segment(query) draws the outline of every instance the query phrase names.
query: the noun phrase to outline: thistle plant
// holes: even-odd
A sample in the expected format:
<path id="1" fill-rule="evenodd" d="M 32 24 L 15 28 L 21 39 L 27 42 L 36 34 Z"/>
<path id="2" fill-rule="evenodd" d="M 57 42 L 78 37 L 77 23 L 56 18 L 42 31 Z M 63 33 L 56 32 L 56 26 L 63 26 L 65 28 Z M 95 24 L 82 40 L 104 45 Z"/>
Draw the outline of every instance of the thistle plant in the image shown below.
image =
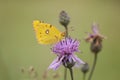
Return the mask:
<path id="1" fill-rule="evenodd" d="M 74 54 L 75 52 L 79 52 L 79 49 L 80 43 L 77 39 L 73 39 L 67 36 L 69 35 L 68 32 L 68 25 L 70 21 L 70 17 L 68 15 L 65 11 L 61 11 L 59 15 L 59 21 L 62 26 L 64 26 L 66 35 L 65 38 L 66 39 L 64 39 L 53 46 L 52 50 L 55 54 L 56 52 L 57 57 L 52 63 L 49 67 L 50 68 L 56 69 L 62 64 L 65 68 L 64 76 L 64 80 L 66 80 L 67 73 L 67 69 L 69 69 L 71 77 L 71 80 L 74 80 L 73 74 L 72 67 L 77 66 L 77 67 L 81 65 L 82 64 L 83 64 L 85 63 Z"/>
<path id="2" fill-rule="evenodd" d="M 73 53 L 78 52 L 80 51 L 78 49 L 80 44 L 78 40 L 70 38 L 66 38 L 64 39 L 53 46 L 52 50 L 57 56 L 57 58 L 53 61 L 49 67 L 49 69 L 54 69 L 55 70 L 59 68 L 61 66 L 59 65 L 64 65 L 64 67 L 69 69 L 71 74 L 71 78 L 72 78 L 71 80 L 73 80 L 72 66 L 73 67 L 75 67 L 73 66 L 78 67 L 82 64 L 84 64 L 84 62 L 80 59 Z"/>
<path id="3" fill-rule="evenodd" d="M 88 80 L 91 80 L 92 76 L 96 66 L 98 54 L 102 49 L 102 41 L 104 38 L 104 36 L 100 34 L 98 28 L 98 24 L 94 23 L 93 22 L 92 29 L 93 33 L 89 33 L 87 38 L 85 39 L 88 43 L 89 41 L 91 45 L 90 48 L 91 51 L 94 55 L 94 59 L 92 68 L 90 74 L 88 78 Z"/>
<path id="4" fill-rule="evenodd" d="M 67 12 L 66 12 L 63 10 L 62 10 L 59 15 L 59 21 L 61 25 L 65 28 L 65 33 L 66 33 L 65 37 L 68 37 L 68 25 L 70 21 L 70 17 L 68 16 Z M 67 68 L 65 66 L 64 73 L 64 80 L 66 80 L 67 76 Z"/>

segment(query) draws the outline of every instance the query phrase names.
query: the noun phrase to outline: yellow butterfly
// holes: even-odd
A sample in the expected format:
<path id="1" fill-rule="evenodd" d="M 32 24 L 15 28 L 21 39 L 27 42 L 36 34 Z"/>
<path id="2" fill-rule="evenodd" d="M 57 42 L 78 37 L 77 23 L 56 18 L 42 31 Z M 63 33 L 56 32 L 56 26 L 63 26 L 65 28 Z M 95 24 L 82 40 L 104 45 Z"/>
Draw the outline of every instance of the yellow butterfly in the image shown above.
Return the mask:
<path id="1" fill-rule="evenodd" d="M 38 20 L 34 20 L 33 23 L 34 30 L 36 35 L 36 37 L 38 41 L 38 43 L 43 44 L 53 44 L 59 41 L 65 37 L 65 32 L 61 32 L 54 26 L 50 24 L 48 24 Z"/>

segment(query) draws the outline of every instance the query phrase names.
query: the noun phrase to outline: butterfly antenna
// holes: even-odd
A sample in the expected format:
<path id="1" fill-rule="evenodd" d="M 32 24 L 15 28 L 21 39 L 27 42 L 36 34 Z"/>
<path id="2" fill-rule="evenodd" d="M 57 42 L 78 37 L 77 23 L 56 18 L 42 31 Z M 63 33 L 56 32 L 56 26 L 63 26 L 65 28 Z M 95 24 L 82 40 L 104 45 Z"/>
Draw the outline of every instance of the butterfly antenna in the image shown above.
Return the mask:
<path id="1" fill-rule="evenodd" d="M 70 31 L 75 31 L 74 27 L 72 25 L 69 30 Z"/>

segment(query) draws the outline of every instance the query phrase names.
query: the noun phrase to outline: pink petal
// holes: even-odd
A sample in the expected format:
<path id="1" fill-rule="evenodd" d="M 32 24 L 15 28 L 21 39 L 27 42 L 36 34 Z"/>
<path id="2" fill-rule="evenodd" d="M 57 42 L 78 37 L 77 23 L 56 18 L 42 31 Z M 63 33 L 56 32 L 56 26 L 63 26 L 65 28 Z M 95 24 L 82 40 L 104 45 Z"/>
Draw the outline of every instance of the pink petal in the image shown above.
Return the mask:
<path id="1" fill-rule="evenodd" d="M 98 24 L 94 23 L 93 22 L 92 29 L 93 33 L 98 34 L 99 32 L 98 28 Z"/>
<path id="2" fill-rule="evenodd" d="M 59 68 L 62 63 L 62 61 L 63 57 L 61 57 L 60 61 L 58 56 L 50 65 L 48 68 L 49 69 L 51 69 L 55 70 Z"/>

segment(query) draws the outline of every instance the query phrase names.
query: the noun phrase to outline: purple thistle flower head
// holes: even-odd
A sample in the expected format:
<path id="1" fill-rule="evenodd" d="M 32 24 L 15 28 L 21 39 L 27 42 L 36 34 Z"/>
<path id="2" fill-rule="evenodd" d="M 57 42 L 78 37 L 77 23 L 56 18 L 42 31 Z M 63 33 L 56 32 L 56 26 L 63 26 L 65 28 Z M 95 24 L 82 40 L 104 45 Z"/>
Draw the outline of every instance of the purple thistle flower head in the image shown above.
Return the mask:
<path id="1" fill-rule="evenodd" d="M 55 70 L 59 68 L 59 66 L 63 64 L 64 66 L 68 68 L 69 67 L 77 66 L 78 67 L 81 65 L 79 64 L 83 64 L 85 63 L 74 54 L 75 52 L 79 52 L 79 48 L 80 42 L 78 40 L 70 38 L 65 38 L 67 39 L 64 39 L 53 46 L 52 50 L 57 56 L 57 58 L 53 61 L 49 67 L 49 69 L 54 69 Z"/>
<path id="2" fill-rule="evenodd" d="M 79 52 L 78 47 L 79 49 L 80 42 L 77 40 L 69 38 L 65 38 L 67 39 L 64 39 L 58 43 L 53 46 L 52 50 L 55 54 L 62 55 L 67 55 L 71 54 L 75 52 Z"/>

